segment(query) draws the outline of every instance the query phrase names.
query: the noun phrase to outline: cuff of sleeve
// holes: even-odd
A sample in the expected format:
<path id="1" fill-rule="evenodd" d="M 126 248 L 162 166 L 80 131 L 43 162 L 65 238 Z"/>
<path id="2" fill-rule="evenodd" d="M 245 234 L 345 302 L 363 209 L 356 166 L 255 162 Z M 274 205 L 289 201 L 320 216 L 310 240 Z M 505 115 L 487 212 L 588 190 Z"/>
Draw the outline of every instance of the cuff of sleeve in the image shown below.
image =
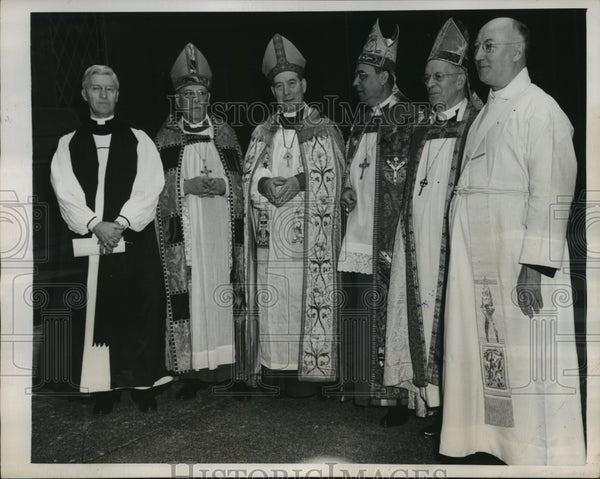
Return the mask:
<path id="1" fill-rule="evenodd" d="M 123 215 L 119 215 L 115 220 L 115 222 L 126 228 L 129 228 L 131 225 L 130 221 L 124 216 Z"/>
<path id="2" fill-rule="evenodd" d="M 538 265 L 528 264 L 524 264 L 522 265 L 527 266 L 532 269 L 548 277 L 553 278 L 556 272 L 556 269 L 551 267 Z"/>
<path id="3" fill-rule="evenodd" d="M 92 230 L 102 221 L 96 216 L 95 216 L 87 223 L 87 227 L 90 232 L 94 231 Z"/>
<path id="4" fill-rule="evenodd" d="M 305 173 L 300 173 L 296 175 L 295 176 L 299 183 L 299 187 L 301 191 L 305 191 L 306 187 L 306 180 Z"/>
<path id="5" fill-rule="evenodd" d="M 260 178 L 257 184 L 257 192 L 264 196 L 265 192 L 264 191 L 264 186 L 265 182 L 270 178 L 267 177 L 264 177 Z"/>

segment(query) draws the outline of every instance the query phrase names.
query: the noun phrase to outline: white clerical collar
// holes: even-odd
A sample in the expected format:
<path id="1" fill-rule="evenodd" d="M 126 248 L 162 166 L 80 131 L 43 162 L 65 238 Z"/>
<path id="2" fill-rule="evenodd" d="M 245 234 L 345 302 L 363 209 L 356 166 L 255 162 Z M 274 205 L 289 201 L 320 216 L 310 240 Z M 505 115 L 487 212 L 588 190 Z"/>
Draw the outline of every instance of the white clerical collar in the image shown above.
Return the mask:
<path id="1" fill-rule="evenodd" d="M 388 105 L 392 105 L 396 103 L 397 102 L 396 97 L 394 93 L 387 97 L 387 99 L 380 103 L 379 103 L 373 107 L 372 108 L 373 116 L 377 116 L 381 115 L 381 112 L 384 107 Z"/>
<path id="2" fill-rule="evenodd" d="M 95 118 L 94 116 L 90 115 L 90 118 L 94 121 L 99 125 L 103 125 L 108 121 L 114 118 L 114 115 L 104 118 Z"/>
<path id="3" fill-rule="evenodd" d="M 289 118 L 295 117 L 298 113 L 302 112 L 302 115 L 303 119 L 305 115 L 307 110 L 307 105 L 304 101 L 302 105 L 298 110 L 297 110 L 290 112 L 282 112 L 282 115 Z"/>
<path id="4" fill-rule="evenodd" d="M 456 116 L 456 121 L 461 121 L 467 106 L 467 98 L 463 98 L 463 100 L 454 106 L 450 108 L 445 111 L 437 114 L 446 120 L 452 119 Z"/>
<path id="5" fill-rule="evenodd" d="M 531 81 L 529 76 L 527 67 L 524 67 L 511 81 L 508 85 L 501 89 L 494 91 L 490 89 L 488 97 L 488 101 L 494 101 L 498 99 L 508 100 L 521 92 L 531 84 Z"/>
<path id="6" fill-rule="evenodd" d="M 198 128 L 203 126 L 208 123 L 209 126 L 213 126 L 209 116 L 207 114 L 204 119 L 202 121 L 195 123 L 193 123 L 182 117 L 183 122 L 184 122 L 189 126 L 192 128 Z"/>

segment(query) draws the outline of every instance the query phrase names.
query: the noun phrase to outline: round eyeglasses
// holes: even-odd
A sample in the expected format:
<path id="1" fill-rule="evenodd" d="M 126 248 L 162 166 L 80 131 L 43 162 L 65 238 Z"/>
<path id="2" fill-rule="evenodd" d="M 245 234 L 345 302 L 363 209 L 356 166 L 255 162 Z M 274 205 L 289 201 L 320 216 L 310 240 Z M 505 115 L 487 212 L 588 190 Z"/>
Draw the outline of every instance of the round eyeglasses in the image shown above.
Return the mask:
<path id="1" fill-rule="evenodd" d="M 503 45 L 510 45 L 519 44 L 523 41 L 511 42 L 492 42 L 491 40 L 487 40 L 482 43 L 476 42 L 473 45 L 473 56 L 477 53 L 480 47 L 484 53 L 490 53 L 494 50 L 496 46 Z"/>
<path id="2" fill-rule="evenodd" d="M 451 76 L 458 75 L 462 74 L 462 72 L 450 73 L 446 73 L 436 72 L 432 74 L 431 75 L 427 74 L 422 75 L 422 80 L 424 84 L 428 84 L 430 80 L 431 79 L 432 79 L 437 83 L 439 83 L 443 81 L 446 76 Z"/>

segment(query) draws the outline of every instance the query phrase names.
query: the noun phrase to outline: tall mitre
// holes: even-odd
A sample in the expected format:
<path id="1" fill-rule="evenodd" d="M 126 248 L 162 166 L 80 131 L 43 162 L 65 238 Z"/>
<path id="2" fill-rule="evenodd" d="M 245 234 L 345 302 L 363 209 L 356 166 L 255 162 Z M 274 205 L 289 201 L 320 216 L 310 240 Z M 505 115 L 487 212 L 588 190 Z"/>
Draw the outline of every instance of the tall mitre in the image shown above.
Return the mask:
<path id="1" fill-rule="evenodd" d="M 399 31 L 398 25 L 396 25 L 395 32 L 392 38 L 385 38 L 382 34 L 379 25 L 379 19 L 377 19 L 369 35 L 361 53 L 358 58 L 357 63 L 361 63 L 371 65 L 375 67 L 385 69 L 393 73 L 396 68 L 396 61 L 398 45 Z"/>
<path id="2" fill-rule="evenodd" d="M 188 43 L 181 52 L 174 63 L 170 73 L 172 84 L 176 90 L 188 85 L 202 85 L 209 89 L 211 84 L 212 76 L 212 72 L 206 58 L 194 44 Z"/>
<path id="3" fill-rule="evenodd" d="M 278 74 L 284 71 L 291 71 L 303 76 L 306 63 L 306 60 L 300 52 L 291 41 L 279 34 L 275 34 L 269 42 L 265 51 L 262 64 L 262 73 L 272 82 L 274 77 Z"/>
<path id="4" fill-rule="evenodd" d="M 466 30 L 462 31 L 451 17 L 445 23 L 440 30 L 437 36 L 427 61 L 434 60 L 442 60 L 463 68 L 468 70 L 468 56 L 469 36 Z"/>

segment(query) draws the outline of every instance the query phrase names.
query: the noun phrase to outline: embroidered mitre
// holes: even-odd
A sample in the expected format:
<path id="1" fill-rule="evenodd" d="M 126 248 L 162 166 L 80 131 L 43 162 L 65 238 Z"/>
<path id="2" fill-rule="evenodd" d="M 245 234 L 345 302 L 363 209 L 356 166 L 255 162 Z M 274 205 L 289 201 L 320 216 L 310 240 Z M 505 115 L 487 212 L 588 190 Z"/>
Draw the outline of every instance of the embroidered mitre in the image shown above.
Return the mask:
<path id="1" fill-rule="evenodd" d="M 466 69 L 468 68 L 468 52 L 469 38 L 467 30 L 462 31 L 457 25 L 451 17 L 445 23 L 440 30 L 435 41 L 427 61 L 434 60 L 442 60 Z"/>
<path id="2" fill-rule="evenodd" d="M 274 77 L 278 74 L 284 71 L 290 71 L 295 72 L 303 76 L 306 63 L 306 60 L 298 49 L 294 45 L 294 44 L 280 34 L 275 34 L 268 44 L 263 57 L 262 70 L 263 74 L 272 82 Z"/>
<path id="3" fill-rule="evenodd" d="M 170 74 L 173 85 L 176 90 L 188 85 L 203 85 L 209 90 L 212 78 L 212 72 L 206 59 L 196 46 L 189 42 L 181 52 L 175 61 L 171 70 Z"/>
<path id="4" fill-rule="evenodd" d="M 399 30 L 397 24 L 393 38 L 388 39 L 384 38 L 379 27 L 379 20 L 377 19 L 369 35 L 361 53 L 358 58 L 357 63 L 361 63 L 371 65 L 375 67 L 383 68 L 389 71 L 394 72 L 396 68 L 396 61 L 398 44 Z"/>

